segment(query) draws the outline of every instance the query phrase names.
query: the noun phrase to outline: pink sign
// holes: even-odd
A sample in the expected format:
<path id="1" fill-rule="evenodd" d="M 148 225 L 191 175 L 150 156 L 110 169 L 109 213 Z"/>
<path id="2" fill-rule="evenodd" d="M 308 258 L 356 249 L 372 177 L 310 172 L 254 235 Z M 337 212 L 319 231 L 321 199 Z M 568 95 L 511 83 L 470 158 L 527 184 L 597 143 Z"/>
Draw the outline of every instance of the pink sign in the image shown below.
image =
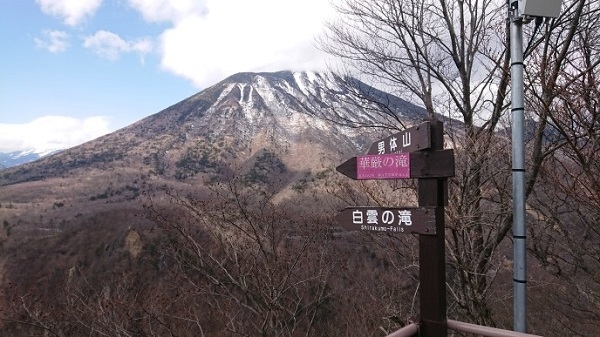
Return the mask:
<path id="1" fill-rule="evenodd" d="M 361 180 L 374 179 L 405 179 L 410 178 L 410 157 L 409 153 L 399 153 L 397 154 L 367 155 L 356 157 L 357 171 L 357 179 Z"/>

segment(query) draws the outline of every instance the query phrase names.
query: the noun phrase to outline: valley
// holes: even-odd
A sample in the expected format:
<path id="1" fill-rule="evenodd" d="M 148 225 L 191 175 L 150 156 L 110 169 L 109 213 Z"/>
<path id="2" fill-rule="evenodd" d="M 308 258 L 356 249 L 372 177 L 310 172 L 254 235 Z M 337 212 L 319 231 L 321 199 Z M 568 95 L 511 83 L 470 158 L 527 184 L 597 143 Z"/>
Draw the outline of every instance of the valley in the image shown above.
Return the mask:
<path id="1" fill-rule="evenodd" d="M 326 72 L 238 73 L 166 109 L 115 132 L 33 162 L 0 171 L 0 299 L 0 336 L 108 336 L 290 336 L 309 335 L 384 336 L 402 327 L 418 313 L 418 241 L 416 236 L 342 231 L 333 219 L 340 210 L 351 205 L 395 206 L 416 204 L 415 181 L 352 181 L 335 171 L 335 167 L 350 157 L 366 152 L 373 141 L 423 121 L 427 115 L 423 109 L 354 80 Z M 484 143 L 465 146 L 463 124 L 439 117 L 447 122 L 445 146 L 456 150 L 457 177 L 450 179 L 446 229 L 449 317 L 467 320 L 490 319 L 489 324 L 510 329 L 512 294 L 511 243 L 506 229 L 509 171 L 497 169 L 507 166 L 507 140 L 501 134 Z M 583 325 L 581 335 L 589 335 L 597 326 L 598 312 L 578 289 L 598 286 L 582 273 L 566 274 L 568 267 L 541 255 L 548 242 L 540 215 L 531 233 L 544 239 L 532 242 L 530 251 L 532 331 L 547 335 L 562 335 L 569 322 L 552 319 L 566 313 Z M 462 184 L 473 179 L 472 159 L 485 144 L 494 155 L 476 170 L 486 177 L 479 185 L 481 213 Z M 538 206 L 548 192 L 541 187 L 531 205 Z M 486 294 L 475 302 L 473 293 Z"/>

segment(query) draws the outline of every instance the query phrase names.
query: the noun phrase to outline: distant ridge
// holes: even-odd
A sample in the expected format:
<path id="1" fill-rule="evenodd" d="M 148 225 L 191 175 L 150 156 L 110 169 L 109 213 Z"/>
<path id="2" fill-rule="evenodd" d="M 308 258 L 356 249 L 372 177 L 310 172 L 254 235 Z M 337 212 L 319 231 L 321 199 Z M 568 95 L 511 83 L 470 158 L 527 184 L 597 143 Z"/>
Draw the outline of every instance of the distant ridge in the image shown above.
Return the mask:
<path id="1" fill-rule="evenodd" d="M 13 167 L 27 163 L 32 162 L 46 156 L 54 154 L 59 152 L 62 150 L 42 151 L 37 151 L 34 149 L 24 151 L 0 152 L 0 169 L 8 168 Z"/>

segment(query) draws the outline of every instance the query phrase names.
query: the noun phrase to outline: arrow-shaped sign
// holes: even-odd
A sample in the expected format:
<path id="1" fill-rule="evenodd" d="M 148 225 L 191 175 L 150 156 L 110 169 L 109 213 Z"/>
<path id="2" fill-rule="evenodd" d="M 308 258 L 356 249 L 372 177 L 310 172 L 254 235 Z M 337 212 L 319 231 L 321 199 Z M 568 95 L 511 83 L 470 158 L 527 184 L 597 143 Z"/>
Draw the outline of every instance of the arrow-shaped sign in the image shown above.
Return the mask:
<path id="1" fill-rule="evenodd" d="M 435 207 L 428 208 L 424 207 L 416 208 L 393 208 L 371 207 L 362 206 L 360 207 L 348 207 L 341 211 L 336 217 L 336 222 L 343 228 L 347 230 L 354 230 L 376 232 L 399 233 L 412 233 L 426 235 L 436 235 L 435 218 Z"/>
<path id="2" fill-rule="evenodd" d="M 398 153 L 406 153 L 428 149 L 431 147 L 430 126 L 430 122 L 425 122 L 406 129 L 373 143 L 367 152 L 368 155 L 376 155 Z"/>
<path id="3" fill-rule="evenodd" d="M 408 179 L 409 178 L 436 178 L 451 177 L 455 175 L 454 155 L 452 149 L 447 149 L 443 150 L 435 150 L 405 153 L 359 156 L 351 158 L 337 167 L 336 170 L 350 178 L 356 180 Z"/>

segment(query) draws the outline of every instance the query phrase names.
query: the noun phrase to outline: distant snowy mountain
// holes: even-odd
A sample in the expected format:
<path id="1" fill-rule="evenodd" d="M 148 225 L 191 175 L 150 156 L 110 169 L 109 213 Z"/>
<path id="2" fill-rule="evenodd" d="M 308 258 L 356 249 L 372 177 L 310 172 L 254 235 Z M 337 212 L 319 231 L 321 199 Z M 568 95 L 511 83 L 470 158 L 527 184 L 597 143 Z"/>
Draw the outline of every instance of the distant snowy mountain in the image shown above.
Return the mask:
<path id="1" fill-rule="evenodd" d="M 32 149 L 31 150 L 21 151 L 15 151 L 7 153 L 0 152 L 0 169 L 8 168 L 20 165 L 31 162 L 51 154 L 53 154 L 62 151 L 60 150 L 44 151 L 40 151 Z"/>

